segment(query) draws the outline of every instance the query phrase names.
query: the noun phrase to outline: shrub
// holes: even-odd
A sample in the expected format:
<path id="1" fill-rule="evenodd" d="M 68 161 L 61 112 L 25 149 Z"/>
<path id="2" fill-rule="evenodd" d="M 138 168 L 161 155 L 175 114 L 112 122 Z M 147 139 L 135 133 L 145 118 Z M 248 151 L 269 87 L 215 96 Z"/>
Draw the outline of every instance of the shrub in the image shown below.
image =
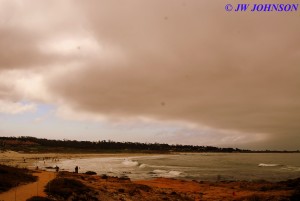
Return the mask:
<path id="1" fill-rule="evenodd" d="M 45 197 L 35 196 L 33 197 L 32 197 L 26 200 L 27 201 L 52 201 L 54 200 Z"/>
<path id="2" fill-rule="evenodd" d="M 128 181 L 126 180 L 130 181 L 130 178 L 128 176 L 124 175 L 120 177 L 119 176 L 119 180 L 121 180 Z"/>
<path id="3" fill-rule="evenodd" d="M 91 175 L 96 175 L 97 173 L 93 171 L 88 171 L 84 174 Z"/>
<path id="4" fill-rule="evenodd" d="M 106 174 L 102 174 L 101 177 L 103 179 L 108 179 L 108 176 Z"/>
<path id="5" fill-rule="evenodd" d="M 46 186 L 45 192 L 49 195 L 52 195 L 56 197 L 61 197 L 65 199 L 66 199 L 72 195 L 75 191 L 78 194 L 84 194 L 90 191 L 90 189 L 83 184 L 83 183 L 79 181 L 74 179 L 64 178 L 56 178 L 48 183 Z"/>
<path id="6" fill-rule="evenodd" d="M 254 195 L 249 196 L 246 200 L 249 201 L 261 201 L 262 200 L 260 196 L 254 194 Z"/>
<path id="7" fill-rule="evenodd" d="M 290 199 L 292 201 L 299 201 L 300 199 L 300 189 L 299 189 L 295 191 L 294 192 L 291 196 Z"/>
<path id="8" fill-rule="evenodd" d="M 30 171 L 26 169 L 22 169 L 8 166 L 2 165 L 0 165 L 0 193 L 8 190 L 13 187 L 17 186 L 22 183 L 26 183 L 33 182 L 37 180 L 37 177 L 32 175 Z"/>

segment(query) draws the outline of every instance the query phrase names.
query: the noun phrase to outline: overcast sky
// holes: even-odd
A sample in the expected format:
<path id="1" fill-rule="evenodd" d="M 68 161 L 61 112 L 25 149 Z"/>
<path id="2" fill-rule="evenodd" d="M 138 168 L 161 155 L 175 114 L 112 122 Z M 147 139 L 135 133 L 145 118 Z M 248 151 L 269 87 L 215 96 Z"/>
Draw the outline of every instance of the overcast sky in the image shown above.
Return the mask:
<path id="1" fill-rule="evenodd" d="M 200 145 L 227 146 L 255 149 L 284 149 L 291 150 L 300 149 L 300 11 L 292 13 L 242 13 L 226 12 L 224 8 L 226 3 L 221 0 L 65 0 L 0 0 L 0 136 L 31 136 L 56 139 L 104 140 L 175 143 Z"/>

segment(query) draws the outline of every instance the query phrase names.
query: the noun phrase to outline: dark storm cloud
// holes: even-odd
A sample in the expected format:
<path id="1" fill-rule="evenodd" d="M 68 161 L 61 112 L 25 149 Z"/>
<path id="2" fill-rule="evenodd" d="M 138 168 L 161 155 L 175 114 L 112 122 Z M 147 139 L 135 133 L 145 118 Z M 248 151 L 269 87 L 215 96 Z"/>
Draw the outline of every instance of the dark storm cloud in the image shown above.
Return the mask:
<path id="1" fill-rule="evenodd" d="M 99 43 L 119 47 L 126 59 L 119 59 L 117 55 L 113 64 L 102 61 L 89 61 L 85 67 L 73 75 L 76 79 L 71 78 L 55 84 L 55 90 L 69 101 L 77 109 L 110 115 L 125 116 L 149 116 L 154 118 L 168 120 L 173 119 L 203 124 L 222 129 L 230 129 L 252 133 L 263 133 L 272 134 L 270 141 L 272 148 L 284 143 L 286 147 L 290 141 L 299 140 L 300 122 L 300 66 L 300 42 L 298 38 L 300 34 L 300 26 L 299 16 L 295 15 L 272 14 L 268 15 L 229 14 L 225 12 L 220 4 L 203 1 L 106 1 L 99 3 L 84 5 L 87 10 L 91 28 Z M 300 145 L 296 143 L 293 148 Z"/>
<path id="2" fill-rule="evenodd" d="M 59 30 L 48 28 L 50 36 L 61 30 L 70 37 L 83 31 L 92 37 L 99 49 L 92 51 L 86 60 L 81 60 L 81 68 L 68 70 L 64 69 L 64 73 L 57 73 L 48 80 L 50 92 L 76 111 L 82 111 L 114 117 L 135 117 L 144 116 L 159 120 L 176 120 L 209 126 L 214 128 L 234 130 L 251 134 L 264 133 L 270 136 L 261 147 L 287 148 L 294 149 L 299 147 L 300 115 L 300 39 L 300 22 L 298 13 L 227 13 L 224 9 L 225 3 L 221 1 L 212 2 L 208 1 L 159 0 L 147 1 L 136 0 L 128 1 L 90 1 L 73 1 L 70 13 L 62 12 L 56 14 L 56 18 L 67 16 L 73 17 L 64 17 L 65 26 L 59 26 Z M 61 55 L 44 55 L 34 46 L 40 37 L 28 36 L 27 31 L 7 29 L 2 32 L 0 42 L 1 68 L 38 64 L 43 66 L 44 62 L 54 62 L 61 63 Z M 39 30 L 38 26 L 33 29 L 44 36 Z M 79 42 L 78 51 L 84 51 Z M 73 55 L 67 59 L 78 60 Z"/>
<path id="3" fill-rule="evenodd" d="M 47 51 L 47 42 L 52 39 L 52 43 L 58 43 L 61 41 L 55 41 L 60 35 L 64 35 L 67 37 L 77 36 L 78 28 L 82 25 L 77 25 L 76 23 L 80 22 L 80 19 L 73 21 L 73 17 L 76 13 L 76 9 L 70 8 L 69 1 L 59 2 L 61 1 L 40 1 L 32 0 L 24 2 L 25 1 L 10 1 L 4 0 L 0 2 L 0 70 L 27 69 L 31 70 L 33 68 L 39 67 L 43 68 L 52 64 L 62 64 L 71 60 L 74 59 L 73 55 L 62 55 L 55 52 Z"/>
<path id="4" fill-rule="evenodd" d="M 15 28 L 9 27 L 5 27 L 1 26 L 0 29 L 0 68 L 3 69 L 22 68 L 34 65 L 40 64 L 44 59 L 44 65 L 46 62 L 45 60 L 49 61 L 39 50 L 36 45 L 37 38 L 33 35 L 25 31 Z"/>

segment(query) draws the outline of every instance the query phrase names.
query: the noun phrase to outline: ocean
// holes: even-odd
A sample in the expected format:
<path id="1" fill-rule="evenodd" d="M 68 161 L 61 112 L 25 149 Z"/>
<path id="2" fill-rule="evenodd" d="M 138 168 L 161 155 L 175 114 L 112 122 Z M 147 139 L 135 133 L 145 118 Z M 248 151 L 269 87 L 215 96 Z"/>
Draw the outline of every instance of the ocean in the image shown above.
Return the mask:
<path id="1" fill-rule="evenodd" d="M 112 176 L 126 176 L 133 180 L 139 180 L 150 179 L 159 177 L 174 178 L 203 181 L 216 181 L 220 180 L 231 181 L 241 180 L 250 181 L 260 180 L 275 181 L 280 181 L 300 177 L 300 153 L 196 153 L 182 154 L 156 155 L 148 155 L 129 157 L 78 158 L 61 160 L 49 165 L 58 165 L 61 170 L 74 171 L 75 166 L 79 166 L 79 173 L 83 173 L 87 171 L 93 171 L 99 174 L 104 174 Z M 45 168 L 49 163 L 44 164 L 42 160 L 36 164 L 41 168 Z"/>

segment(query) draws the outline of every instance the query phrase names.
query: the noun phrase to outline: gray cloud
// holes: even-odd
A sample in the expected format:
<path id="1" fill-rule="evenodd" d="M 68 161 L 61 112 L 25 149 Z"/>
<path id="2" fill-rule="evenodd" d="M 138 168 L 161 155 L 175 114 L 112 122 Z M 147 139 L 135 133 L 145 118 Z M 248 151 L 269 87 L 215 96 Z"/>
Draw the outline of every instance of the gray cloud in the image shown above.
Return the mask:
<path id="1" fill-rule="evenodd" d="M 300 33 L 299 22 L 299 17 L 295 15 L 272 14 L 268 15 L 246 15 L 229 14 L 220 9 L 220 4 L 194 1 L 185 6 L 182 1 L 167 1 L 136 2 L 108 3 L 99 5 L 87 6 L 91 24 L 91 29 L 100 43 L 119 47 L 126 59 L 118 62 L 118 56 L 113 64 L 100 60 L 90 62 L 65 82 L 55 82 L 54 87 L 57 93 L 65 97 L 76 109 L 112 115 L 131 116 L 149 116 L 153 118 L 169 120 L 174 119 L 208 125 L 220 129 L 230 129 L 252 133 L 263 133 L 272 134 L 269 140 L 273 147 L 281 147 L 288 146 L 289 142 L 294 140 L 299 141 L 300 99 L 299 86 L 300 43 L 297 39 Z M 300 144 L 295 144 L 292 148 L 296 148 Z"/>
<path id="2" fill-rule="evenodd" d="M 86 111 L 91 113 L 123 118 L 144 116 L 159 120 L 191 122 L 200 125 L 206 125 L 214 128 L 240 131 L 255 136 L 259 133 L 266 133 L 270 138 L 261 142 L 265 144 L 248 145 L 254 147 L 262 147 L 295 149 L 299 147 L 300 93 L 298 92 L 300 87 L 300 45 L 299 38 L 300 32 L 299 15 L 291 13 L 227 13 L 224 9 L 224 2 L 168 0 L 160 1 L 113 1 L 96 1 L 80 2 L 75 6 L 71 4 L 76 11 L 65 14 L 74 18 L 64 17 L 65 29 L 58 28 L 71 37 L 75 35 L 86 37 L 82 32 L 87 33 L 101 49 L 90 52 L 88 58 L 81 57 L 81 68 L 66 70 L 48 78 L 48 86 L 51 93 L 62 100 L 76 111 Z M 7 67 L 36 64 L 42 65 L 51 62 L 62 63 L 61 58 L 67 58 L 60 55 L 44 55 L 35 48 L 36 37 L 27 37 L 26 32 L 11 31 L 7 30 L 8 40 L 0 38 L 0 44 L 12 44 L 6 57 L 0 59 L 0 64 Z M 57 30 L 50 28 L 46 38 L 55 35 Z M 79 60 L 73 54 L 68 60 Z M 8 49 L 1 46 L 0 51 L 4 52 Z M 84 45 L 79 51 L 85 51 Z M 42 37 L 44 32 L 38 32 Z M 57 15 L 62 16 L 63 11 Z M 80 41 L 77 46 L 81 47 Z"/>
<path id="3" fill-rule="evenodd" d="M 19 29 L 15 27 L 0 27 L 0 69 L 4 70 L 21 69 L 25 69 L 31 67 L 35 67 L 51 63 L 55 59 L 59 59 L 59 56 L 54 57 L 51 55 L 47 55 L 40 51 L 38 47 L 39 37 L 38 35 L 29 32 L 25 30 Z"/>
<path id="4" fill-rule="evenodd" d="M 4 0 L 0 2 L 0 62 L 0 70 L 27 69 L 32 70 L 32 68 L 45 68 L 51 64 L 57 64 L 62 65 L 65 63 L 75 59 L 73 55 L 63 55 L 44 50 L 49 47 L 44 43 L 52 39 L 52 43 L 58 43 L 61 41 L 55 41 L 61 36 L 70 37 L 70 38 L 78 35 L 77 33 L 81 26 L 81 22 L 80 18 L 76 19 L 73 23 L 73 17 L 81 17 L 76 14 L 76 7 L 71 5 L 69 0 L 62 2 L 55 0 L 50 2 L 31 0 L 25 3 L 21 1 L 10 1 Z M 67 11 L 69 15 L 65 15 Z"/>

